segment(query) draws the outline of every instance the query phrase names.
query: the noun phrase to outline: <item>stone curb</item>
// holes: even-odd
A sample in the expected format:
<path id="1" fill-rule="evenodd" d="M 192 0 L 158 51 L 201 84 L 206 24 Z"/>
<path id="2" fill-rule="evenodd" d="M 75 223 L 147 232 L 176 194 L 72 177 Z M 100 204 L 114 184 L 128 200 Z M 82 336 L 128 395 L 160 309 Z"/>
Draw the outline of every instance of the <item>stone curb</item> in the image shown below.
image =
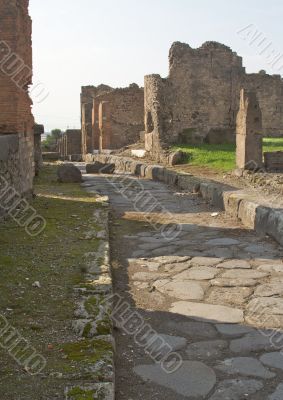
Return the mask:
<path id="1" fill-rule="evenodd" d="M 99 227 L 95 237 L 99 240 L 99 245 L 96 252 L 84 254 L 85 264 L 85 281 L 75 287 L 74 290 L 77 298 L 75 316 L 73 320 L 72 327 L 79 339 L 78 343 L 88 340 L 92 343 L 106 343 L 107 347 L 105 354 L 101 355 L 97 363 L 90 365 L 90 373 L 86 375 L 94 375 L 91 379 L 84 377 L 84 373 L 80 374 L 79 369 L 77 372 L 76 383 L 68 385 L 65 389 L 65 400 L 70 400 L 77 399 L 78 393 L 82 396 L 91 395 L 95 398 L 103 400 L 115 400 L 115 369 L 114 360 L 115 342 L 113 334 L 113 323 L 110 316 L 112 311 L 110 304 L 105 300 L 113 294 L 113 285 L 110 261 L 109 224 L 109 199 L 105 198 L 97 200 L 101 203 L 101 209 L 95 211 L 94 216 L 95 225 Z M 99 372 L 99 379 L 95 378 L 97 372 Z M 98 352 L 102 349 L 97 348 Z"/>
<path id="2" fill-rule="evenodd" d="M 268 235 L 275 239 L 279 244 L 283 245 L 283 209 L 277 209 L 260 204 L 254 196 L 248 194 L 241 190 L 236 189 L 231 186 L 199 178 L 190 174 L 184 173 L 178 173 L 159 165 L 153 165 L 144 163 L 128 158 L 110 155 L 95 155 L 87 154 L 84 159 L 88 163 L 99 161 L 103 163 L 112 163 L 116 165 L 115 172 L 128 173 L 144 178 L 159 181 L 193 193 L 198 193 L 202 198 L 221 210 L 235 218 L 239 219 L 245 226 L 256 231 L 262 235 Z"/>

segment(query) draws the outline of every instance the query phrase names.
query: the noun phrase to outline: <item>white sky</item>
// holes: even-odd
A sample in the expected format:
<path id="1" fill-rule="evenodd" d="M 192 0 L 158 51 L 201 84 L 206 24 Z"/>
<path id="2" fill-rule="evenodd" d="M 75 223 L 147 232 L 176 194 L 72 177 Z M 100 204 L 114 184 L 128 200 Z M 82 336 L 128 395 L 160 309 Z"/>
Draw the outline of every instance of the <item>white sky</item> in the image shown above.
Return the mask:
<path id="1" fill-rule="evenodd" d="M 43 95 L 36 95 L 39 91 L 34 90 L 34 114 L 37 122 L 45 125 L 46 131 L 56 128 L 80 127 L 80 86 L 85 85 L 97 85 L 103 83 L 115 87 L 127 86 L 133 82 L 143 85 L 144 74 L 158 73 L 165 77 L 168 72 L 168 51 L 174 41 L 186 42 L 193 47 L 199 47 L 203 42 L 213 40 L 226 44 L 243 57 L 248 72 L 258 72 L 261 68 L 270 73 L 283 73 L 283 50 L 282 38 L 283 34 L 283 0 L 240 0 L 234 1 L 220 0 L 49 0 L 30 0 L 30 13 L 33 20 L 33 37 L 34 83 L 44 85 Z M 239 34 L 238 32 L 249 25 L 253 25 L 253 32 L 258 31 L 259 37 L 252 43 L 251 36 L 247 37 L 247 30 Z M 266 57 L 271 51 L 282 55 L 282 59 L 273 67 Z M 261 39 L 265 39 L 264 43 L 260 46 Z M 265 45 L 270 46 L 264 51 Z"/>

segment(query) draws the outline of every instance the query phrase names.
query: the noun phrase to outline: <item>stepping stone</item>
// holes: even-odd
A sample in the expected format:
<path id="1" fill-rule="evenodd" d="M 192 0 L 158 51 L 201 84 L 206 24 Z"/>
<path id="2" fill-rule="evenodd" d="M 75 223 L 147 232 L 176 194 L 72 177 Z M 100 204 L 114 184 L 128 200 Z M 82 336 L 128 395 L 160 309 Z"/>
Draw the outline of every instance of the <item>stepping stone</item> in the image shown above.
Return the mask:
<path id="1" fill-rule="evenodd" d="M 233 337 L 240 336 L 254 331 L 254 329 L 250 327 L 242 325 L 232 324 L 215 324 L 216 328 L 219 333 L 226 336 Z"/>
<path id="2" fill-rule="evenodd" d="M 235 353 L 246 353 L 262 351 L 267 350 L 275 350 L 278 345 L 277 349 L 283 347 L 283 338 L 275 344 L 273 344 L 272 338 L 274 335 L 275 331 L 270 330 L 266 330 L 265 332 L 256 331 L 248 334 L 243 337 L 244 338 L 236 339 L 232 340 L 230 344 L 230 350 Z"/>
<path id="3" fill-rule="evenodd" d="M 182 349 L 187 346 L 187 341 L 186 339 L 182 337 L 174 336 L 163 334 L 153 334 L 148 337 L 146 350 L 151 353 L 157 352 L 155 353 L 161 352 L 163 356 L 163 357 L 170 352 L 177 351 Z M 170 349 L 168 347 L 169 345 Z"/>
<path id="4" fill-rule="evenodd" d="M 233 287 L 229 288 L 219 287 L 215 287 L 210 291 L 209 295 L 206 299 L 207 302 L 211 304 L 233 305 L 240 305 L 244 304 L 251 295 L 252 295 L 253 291 L 250 287 Z"/>
<path id="5" fill-rule="evenodd" d="M 258 267 L 258 270 L 265 272 L 274 273 L 283 273 L 283 264 L 266 264 Z"/>
<path id="6" fill-rule="evenodd" d="M 162 266 L 168 264 L 178 263 L 185 262 L 190 260 L 190 257 L 186 256 L 171 256 L 167 255 L 169 256 L 162 256 L 151 258 L 147 261 L 152 262 L 154 262 L 160 264 L 160 266 Z"/>
<path id="7" fill-rule="evenodd" d="M 255 296 L 262 297 L 269 297 L 277 295 L 283 296 L 283 283 L 270 283 L 268 284 L 264 284 L 257 287 L 254 293 Z"/>
<path id="8" fill-rule="evenodd" d="M 283 398 L 283 384 L 279 384 L 276 390 L 273 394 L 269 396 L 267 400 L 282 400 Z"/>
<path id="9" fill-rule="evenodd" d="M 213 305 L 209 304 L 180 301 L 173 304 L 170 310 L 170 312 L 187 316 L 193 319 L 198 320 L 205 320 L 205 322 L 232 323 L 239 323 L 243 321 L 243 311 L 239 309 L 218 305 Z"/>
<path id="10" fill-rule="evenodd" d="M 213 341 L 205 341 L 193 343 L 188 346 L 186 350 L 186 353 L 190 360 L 204 359 L 215 358 L 220 356 L 222 351 L 228 347 L 228 343 L 226 341 L 220 340 L 217 340 Z"/>
<path id="11" fill-rule="evenodd" d="M 260 357 L 260 361 L 264 364 L 272 368 L 283 370 L 283 356 L 281 352 L 274 352 L 270 353 L 267 353 L 263 355 Z"/>
<path id="12" fill-rule="evenodd" d="M 138 375 L 145 381 L 149 381 L 169 389 L 180 395 L 190 397 L 206 397 L 216 384 L 216 376 L 214 371 L 203 363 L 191 361 L 184 361 L 179 369 L 175 372 L 169 374 L 158 365 L 141 365 L 134 368 L 134 372 Z"/>
<path id="13" fill-rule="evenodd" d="M 208 400 L 242 400 L 252 394 L 257 392 L 263 388 L 263 383 L 257 380 L 239 379 L 235 379 L 231 380 L 227 380 L 220 382 L 216 391 Z"/>
<path id="14" fill-rule="evenodd" d="M 263 272 L 256 270 L 231 270 L 224 272 L 224 273 L 221 277 L 224 279 L 260 279 L 265 277 L 269 275 L 268 273 Z"/>
<path id="15" fill-rule="evenodd" d="M 261 254 L 266 255 L 266 253 L 268 250 L 272 250 L 269 245 L 263 246 L 264 245 L 259 245 L 253 244 L 255 245 L 251 245 L 244 248 L 245 251 L 249 253 Z"/>
<path id="16" fill-rule="evenodd" d="M 190 265 L 187 261 L 186 263 L 179 263 L 167 264 L 164 269 L 164 271 L 172 274 L 176 274 L 182 272 L 190 267 Z"/>
<path id="17" fill-rule="evenodd" d="M 200 284 L 194 281 L 174 281 L 165 284 L 160 287 L 158 287 L 158 290 L 162 293 L 180 300 L 202 300 L 204 297 L 204 290 Z"/>
<path id="18" fill-rule="evenodd" d="M 238 245 L 240 242 L 237 240 L 230 238 L 220 238 L 216 239 L 212 239 L 206 242 L 206 245 L 211 246 L 225 246 Z"/>
<path id="19" fill-rule="evenodd" d="M 177 280 L 181 280 L 179 281 L 188 280 L 209 280 L 214 278 L 219 272 L 220 271 L 215 268 L 207 267 L 192 267 L 192 268 L 177 275 L 172 279 Z"/>
<path id="20" fill-rule="evenodd" d="M 158 256 L 174 254 L 177 250 L 177 247 L 175 246 L 166 246 L 164 247 L 156 248 L 155 250 L 151 250 L 150 252 L 151 256 Z"/>
<path id="21" fill-rule="evenodd" d="M 196 322 L 192 321 L 188 322 L 179 322 L 169 321 L 162 325 L 162 326 L 166 329 L 172 330 L 176 332 L 179 332 L 183 334 L 187 337 L 192 338 L 198 337 L 205 338 L 214 338 L 217 336 L 217 332 L 213 325 L 203 322 Z"/>
<path id="22" fill-rule="evenodd" d="M 223 260 L 220 258 L 202 257 L 195 257 L 189 262 L 193 265 L 204 266 L 214 266 L 220 263 Z"/>
<path id="23" fill-rule="evenodd" d="M 251 269 L 251 265 L 246 261 L 245 260 L 233 259 L 235 260 L 230 260 L 217 265 L 217 268 L 232 269 Z"/>
<path id="24" fill-rule="evenodd" d="M 244 357 L 235 358 L 227 359 L 215 366 L 216 369 L 230 375 L 235 375 L 237 374 L 246 376 L 257 377 L 265 379 L 269 379 L 273 378 L 277 375 L 271 372 L 264 367 L 256 358 Z"/>
<path id="25" fill-rule="evenodd" d="M 243 279 L 239 278 L 235 279 L 225 278 L 220 277 L 212 280 L 210 282 L 212 286 L 225 287 L 252 287 L 257 285 L 258 281 L 257 281 L 254 279 Z"/>

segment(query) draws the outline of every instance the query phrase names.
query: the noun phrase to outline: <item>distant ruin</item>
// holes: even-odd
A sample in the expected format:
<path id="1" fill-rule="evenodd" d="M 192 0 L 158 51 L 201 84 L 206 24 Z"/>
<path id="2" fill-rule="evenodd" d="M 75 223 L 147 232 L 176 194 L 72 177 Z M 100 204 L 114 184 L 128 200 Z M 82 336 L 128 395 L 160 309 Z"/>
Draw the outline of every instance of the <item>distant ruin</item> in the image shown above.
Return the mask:
<path id="1" fill-rule="evenodd" d="M 0 2 L 0 25 L 1 29 L 0 34 L 0 174 L 22 195 L 31 193 L 34 174 L 34 119 L 31 112 L 31 108 L 32 102 L 29 96 L 29 87 L 32 82 L 32 54 L 31 31 L 31 19 L 28 12 L 29 0 L 10 0 Z"/>
<path id="2" fill-rule="evenodd" d="M 197 49 L 193 49 L 187 44 L 175 42 L 170 49 L 169 58 L 169 76 L 165 80 L 158 75 L 149 75 L 145 77 L 145 147 L 156 159 L 160 160 L 161 150 L 173 144 L 182 143 L 199 144 L 205 142 L 214 144 L 235 142 L 236 124 L 236 118 L 239 108 L 239 93 L 242 88 L 256 92 L 262 112 L 263 135 L 278 135 L 283 134 L 283 82 L 280 75 L 271 76 L 262 71 L 257 74 L 247 74 L 242 64 L 242 58 L 225 45 L 215 42 L 207 42 Z"/>
<path id="3" fill-rule="evenodd" d="M 82 153 L 83 155 L 97 151 L 119 149 L 134 143 L 139 140 L 140 132 L 144 130 L 144 90 L 135 84 L 131 84 L 128 88 L 122 88 L 114 89 L 105 85 L 101 85 L 97 87 L 91 86 L 82 87 L 81 98 L 82 147 Z"/>
<path id="4" fill-rule="evenodd" d="M 77 129 L 68 129 L 62 136 L 58 141 L 58 152 L 61 160 L 67 160 L 72 161 L 72 157 L 75 161 L 80 161 L 81 157 L 82 145 L 82 139 L 81 130 Z"/>

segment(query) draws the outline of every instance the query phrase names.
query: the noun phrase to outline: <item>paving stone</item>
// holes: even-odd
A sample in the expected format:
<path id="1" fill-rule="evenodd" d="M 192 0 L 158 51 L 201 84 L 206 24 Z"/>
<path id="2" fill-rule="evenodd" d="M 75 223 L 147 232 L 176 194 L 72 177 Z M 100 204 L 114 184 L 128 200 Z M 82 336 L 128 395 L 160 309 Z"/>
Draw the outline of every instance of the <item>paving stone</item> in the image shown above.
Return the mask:
<path id="1" fill-rule="evenodd" d="M 264 367 L 256 358 L 244 357 L 239 357 L 237 358 L 233 358 L 224 360 L 214 367 L 218 370 L 230 375 L 237 375 L 237 374 L 241 375 L 261 378 L 268 379 L 275 378 L 276 374 L 271 372 Z"/>
<path id="2" fill-rule="evenodd" d="M 190 262 L 192 265 L 205 266 L 214 266 L 220 263 L 222 260 L 221 258 L 203 257 L 193 257 Z"/>
<path id="3" fill-rule="evenodd" d="M 271 298 L 264 297 L 260 298 L 255 298 L 249 302 L 247 309 L 249 313 L 253 314 L 259 314 L 278 315 L 283 315 L 283 298 Z"/>
<path id="4" fill-rule="evenodd" d="M 253 293 L 253 289 L 246 287 L 234 287 L 226 288 L 220 287 L 216 287 L 211 289 L 209 295 L 206 299 L 206 302 L 211 304 L 234 305 L 240 305 L 244 304 L 247 300 Z"/>
<path id="5" fill-rule="evenodd" d="M 263 388 L 263 383 L 257 380 L 239 379 L 235 379 L 231 380 L 227 380 L 220 382 L 215 393 L 208 400 L 242 400 L 252 394 L 257 392 Z"/>
<path id="6" fill-rule="evenodd" d="M 204 291 L 201 285 L 198 283 L 194 281 L 174 281 L 165 284 L 158 288 L 160 292 L 175 298 L 177 299 L 186 300 L 202 300 L 204 297 Z"/>
<path id="7" fill-rule="evenodd" d="M 155 273 L 147 272 L 136 272 L 132 277 L 133 280 L 136 281 L 148 281 L 160 279 L 164 278 L 168 275 L 166 274 Z"/>
<path id="8" fill-rule="evenodd" d="M 173 304 L 170 310 L 170 312 L 187 316 L 193 319 L 198 320 L 205 320 L 205 322 L 234 323 L 239 323 L 243 321 L 243 311 L 239 309 L 218 305 L 180 301 Z"/>
<path id="9" fill-rule="evenodd" d="M 188 256 L 178 256 L 174 255 L 172 256 L 169 255 L 165 256 L 161 256 L 148 259 L 147 261 L 152 262 L 158 263 L 161 266 L 168 264 L 178 263 L 185 262 L 190 260 L 190 257 Z"/>
<path id="10" fill-rule="evenodd" d="M 227 248 L 217 247 L 213 249 L 210 249 L 208 252 L 209 255 L 225 259 L 229 259 L 233 258 L 233 251 Z"/>
<path id="11" fill-rule="evenodd" d="M 166 246 L 164 247 L 156 248 L 155 250 L 151 250 L 150 253 L 151 256 L 158 256 L 174 254 L 176 252 L 177 248 L 176 246 Z"/>
<path id="12" fill-rule="evenodd" d="M 199 266 L 201 267 L 193 267 L 179 274 L 175 275 L 173 279 L 176 280 L 182 280 L 180 281 L 187 280 L 209 280 L 215 278 L 215 276 L 220 272 L 216 268 Z"/>
<path id="13" fill-rule="evenodd" d="M 279 387 L 277 387 L 275 392 L 269 396 L 267 400 L 282 400 L 283 398 L 283 383 L 282 383 L 277 386 Z"/>
<path id="14" fill-rule="evenodd" d="M 150 381 L 174 391 L 174 392 L 183 396 L 192 397 L 206 397 L 216 384 L 216 376 L 214 371 L 203 363 L 191 361 L 184 361 L 181 367 L 176 372 L 169 374 L 158 365 L 141 365 L 134 368 L 135 373 L 141 377 L 144 381 Z"/>
<path id="15" fill-rule="evenodd" d="M 158 334 L 156 335 L 152 335 L 148 337 L 147 342 L 147 351 L 152 352 L 160 352 L 165 356 L 168 352 L 168 345 L 171 349 L 171 352 L 180 350 L 186 347 L 187 343 L 187 339 L 186 339 L 182 337 L 163 334 Z M 162 348 L 164 345 L 164 350 L 162 353 Z"/>
<path id="16" fill-rule="evenodd" d="M 224 272 L 224 273 L 221 277 L 225 279 L 225 278 L 234 279 L 260 279 L 265 277 L 269 275 L 268 273 L 259 271 L 257 270 L 231 270 Z"/>
<path id="17" fill-rule="evenodd" d="M 174 274 L 182 272 L 187 269 L 191 267 L 190 266 L 189 262 L 184 262 L 186 263 L 176 263 L 168 264 L 164 267 L 164 271 L 169 273 Z"/>
<path id="18" fill-rule="evenodd" d="M 186 350 L 186 353 L 190 360 L 197 360 L 201 359 L 201 360 L 218 357 L 220 356 L 222 351 L 228 347 L 228 343 L 226 341 L 222 340 L 215 340 L 213 341 L 204 341 L 193 343 L 188 346 Z"/>
<path id="19" fill-rule="evenodd" d="M 171 331 L 178 332 L 183 334 L 187 337 L 192 338 L 198 337 L 205 338 L 214 338 L 217 336 L 217 332 L 213 325 L 208 323 L 202 322 L 197 322 L 193 321 L 187 322 L 180 322 L 170 321 L 170 320 L 166 322 L 161 326 L 163 327 L 170 330 Z"/>
<path id="20" fill-rule="evenodd" d="M 210 281 L 210 282 L 212 286 L 225 287 L 252 287 L 257 285 L 258 281 L 257 281 L 254 279 L 248 279 L 236 278 L 238 279 L 224 278 L 220 277 Z"/>
<path id="21" fill-rule="evenodd" d="M 234 259 L 232 260 L 226 261 L 222 263 L 217 265 L 217 268 L 232 269 L 250 269 L 251 267 L 251 265 L 246 261 L 244 260 Z"/>
<path id="22" fill-rule="evenodd" d="M 283 273 L 283 264 L 267 264 L 263 265 L 260 265 L 258 268 L 258 270 L 266 272 L 275 273 Z"/>
<path id="23" fill-rule="evenodd" d="M 265 255 L 268 250 L 270 250 L 269 246 L 267 245 L 261 245 L 253 244 L 244 248 L 245 251 L 249 253 L 261 254 Z"/>
<path id="24" fill-rule="evenodd" d="M 283 296 L 283 283 L 270 283 L 268 284 L 264 284 L 257 287 L 254 293 L 255 296 L 262 297 L 269 297 L 277 295 Z"/>
<path id="25" fill-rule="evenodd" d="M 229 337 L 234 337 L 241 336 L 243 335 L 254 331 L 254 329 L 250 327 L 244 325 L 234 324 L 217 324 L 215 325 L 218 332 Z"/>
<path id="26" fill-rule="evenodd" d="M 243 337 L 244 338 L 236 339 L 232 340 L 230 344 L 230 350 L 235 353 L 245 353 L 256 352 L 265 350 L 267 351 L 276 349 L 274 342 L 272 340 L 273 334 L 274 336 L 274 331 L 270 330 L 266 330 L 265 332 L 256 331 L 248 334 Z M 283 347 L 283 339 L 280 339 L 276 345 Z"/>
<path id="27" fill-rule="evenodd" d="M 283 370 L 283 354 L 280 352 L 274 352 L 270 353 L 267 353 L 263 355 L 260 357 L 260 361 L 265 365 L 269 366 L 269 367 L 278 369 Z"/>
<path id="28" fill-rule="evenodd" d="M 222 245 L 226 246 L 237 245 L 241 243 L 238 240 L 230 238 L 218 238 L 216 239 L 212 239 L 206 242 L 206 245 L 211 246 L 222 246 Z"/>

